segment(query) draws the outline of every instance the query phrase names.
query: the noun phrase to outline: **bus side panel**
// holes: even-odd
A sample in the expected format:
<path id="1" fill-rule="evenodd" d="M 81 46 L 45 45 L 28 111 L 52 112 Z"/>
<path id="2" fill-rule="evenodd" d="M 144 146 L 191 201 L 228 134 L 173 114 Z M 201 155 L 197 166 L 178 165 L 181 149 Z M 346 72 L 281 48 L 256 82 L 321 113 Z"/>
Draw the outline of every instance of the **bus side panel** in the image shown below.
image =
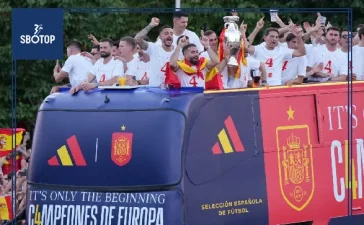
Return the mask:
<path id="1" fill-rule="evenodd" d="M 216 225 L 227 224 L 231 225 L 252 224 L 268 224 L 266 189 L 264 167 L 264 156 L 262 152 L 262 141 L 259 116 L 260 112 L 258 99 L 255 93 L 239 93 L 232 96 L 220 96 L 213 99 L 202 108 L 199 115 L 194 122 L 189 137 L 189 143 L 186 155 L 186 175 L 184 179 L 186 225 Z"/>
<path id="2" fill-rule="evenodd" d="M 267 187 L 269 211 L 269 224 L 287 224 L 295 222 L 307 221 L 319 219 L 320 214 L 316 213 L 313 214 L 314 210 L 326 207 L 324 201 L 320 198 L 312 198 L 318 195 L 326 199 L 325 193 L 319 189 L 320 185 L 324 182 L 331 182 L 331 177 L 322 177 L 321 181 L 317 181 L 317 176 L 320 176 L 322 172 L 321 167 L 322 162 L 320 158 L 325 156 L 314 147 L 318 145 L 318 132 L 316 121 L 315 94 L 309 94 L 298 96 L 290 96 L 286 96 L 282 95 L 273 97 L 268 95 L 260 99 L 260 104 L 262 115 L 262 127 L 265 157 L 265 164 L 267 180 Z M 282 211 L 287 212 L 282 215 Z"/>
<path id="3" fill-rule="evenodd" d="M 332 88 L 326 88 L 311 87 L 302 92 L 293 89 L 283 92 L 261 92 L 260 108 L 262 113 L 263 135 L 268 198 L 270 224 L 288 224 L 294 222 L 313 221 L 327 221 L 321 224 L 340 224 L 349 213 L 348 208 L 349 191 L 348 172 L 348 146 L 347 138 L 348 134 L 347 125 L 348 118 L 347 95 L 346 89 Z M 353 196 L 352 215 L 363 214 L 364 210 L 363 189 L 363 164 L 364 152 L 363 141 L 364 127 L 362 123 L 364 108 L 363 100 L 364 92 L 363 85 L 355 86 L 352 123 L 353 127 L 353 153 L 352 170 Z M 280 215 L 281 211 L 288 212 Z"/>

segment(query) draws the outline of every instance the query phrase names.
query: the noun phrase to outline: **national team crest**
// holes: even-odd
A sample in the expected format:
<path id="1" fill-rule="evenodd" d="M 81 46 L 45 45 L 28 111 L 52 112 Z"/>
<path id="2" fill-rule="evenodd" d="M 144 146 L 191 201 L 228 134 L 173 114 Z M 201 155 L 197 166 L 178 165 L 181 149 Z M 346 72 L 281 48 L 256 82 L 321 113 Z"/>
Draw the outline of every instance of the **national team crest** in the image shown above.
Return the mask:
<path id="1" fill-rule="evenodd" d="M 278 154 L 278 163 L 281 192 L 286 202 L 294 209 L 300 211 L 306 207 L 313 197 L 314 191 L 314 176 L 312 147 L 310 141 L 309 127 L 306 125 L 299 125 L 295 126 L 286 126 L 278 127 L 276 131 Z"/>
<path id="2" fill-rule="evenodd" d="M 112 140 L 111 147 L 112 145 L 111 153 L 111 157 L 113 162 L 119 166 L 123 166 L 130 162 L 132 155 L 132 147 L 133 133 L 127 132 L 114 132 L 112 135 Z M 122 130 L 125 131 L 125 126 L 122 126 Z"/>

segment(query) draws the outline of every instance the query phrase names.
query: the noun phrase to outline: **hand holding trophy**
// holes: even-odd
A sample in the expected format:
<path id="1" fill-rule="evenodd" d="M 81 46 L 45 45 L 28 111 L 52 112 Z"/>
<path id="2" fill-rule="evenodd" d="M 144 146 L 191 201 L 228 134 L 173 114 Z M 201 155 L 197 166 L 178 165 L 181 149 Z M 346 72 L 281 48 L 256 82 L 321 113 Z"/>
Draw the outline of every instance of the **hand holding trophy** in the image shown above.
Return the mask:
<path id="1" fill-rule="evenodd" d="M 230 58 L 227 64 L 229 68 L 230 67 L 237 67 L 239 64 L 238 59 L 237 61 L 236 55 L 240 49 L 241 41 L 241 34 L 239 30 L 239 27 L 236 22 L 240 21 L 238 16 L 226 16 L 223 18 L 225 23 L 224 28 L 226 28 L 224 38 L 224 43 L 231 49 L 230 54 Z"/>

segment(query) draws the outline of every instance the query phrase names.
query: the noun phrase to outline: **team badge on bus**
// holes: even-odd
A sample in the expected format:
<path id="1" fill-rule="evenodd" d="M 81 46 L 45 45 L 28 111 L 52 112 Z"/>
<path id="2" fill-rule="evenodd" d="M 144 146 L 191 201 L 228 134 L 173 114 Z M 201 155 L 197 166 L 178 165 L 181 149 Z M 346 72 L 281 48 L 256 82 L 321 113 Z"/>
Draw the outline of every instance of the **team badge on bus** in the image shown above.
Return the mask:
<path id="1" fill-rule="evenodd" d="M 132 147 L 133 133 L 127 132 L 114 132 L 112 135 L 112 140 L 111 147 L 112 145 L 111 154 L 111 158 L 114 163 L 119 166 L 124 166 L 130 162 L 132 155 Z M 121 127 L 122 131 L 125 131 L 126 127 L 124 125 Z"/>
<path id="2" fill-rule="evenodd" d="M 312 199 L 314 192 L 314 178 L 312 148 L 310 141 L 309 127 L 306 125 L 297 125 L 295 126 L 286 126 L 278 127 L 276 131 L 277 139 L 279 176 L 281 192 L 286 202 L 294 209 L 300 211 L 304 209 Z"/>

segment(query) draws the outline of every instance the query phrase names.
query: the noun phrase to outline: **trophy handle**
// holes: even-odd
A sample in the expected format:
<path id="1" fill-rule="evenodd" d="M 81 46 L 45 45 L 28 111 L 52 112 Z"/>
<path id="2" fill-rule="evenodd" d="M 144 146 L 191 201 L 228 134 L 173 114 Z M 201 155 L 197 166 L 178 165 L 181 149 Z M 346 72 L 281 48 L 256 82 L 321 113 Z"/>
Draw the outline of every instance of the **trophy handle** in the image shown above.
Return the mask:
<path id="1" fill-rule="evenodd" d="M 226 16 L 224 17 L 223 18 L 223 19 L 225 23 L 228 22 L 239 22 L 239 16 Z"/>

